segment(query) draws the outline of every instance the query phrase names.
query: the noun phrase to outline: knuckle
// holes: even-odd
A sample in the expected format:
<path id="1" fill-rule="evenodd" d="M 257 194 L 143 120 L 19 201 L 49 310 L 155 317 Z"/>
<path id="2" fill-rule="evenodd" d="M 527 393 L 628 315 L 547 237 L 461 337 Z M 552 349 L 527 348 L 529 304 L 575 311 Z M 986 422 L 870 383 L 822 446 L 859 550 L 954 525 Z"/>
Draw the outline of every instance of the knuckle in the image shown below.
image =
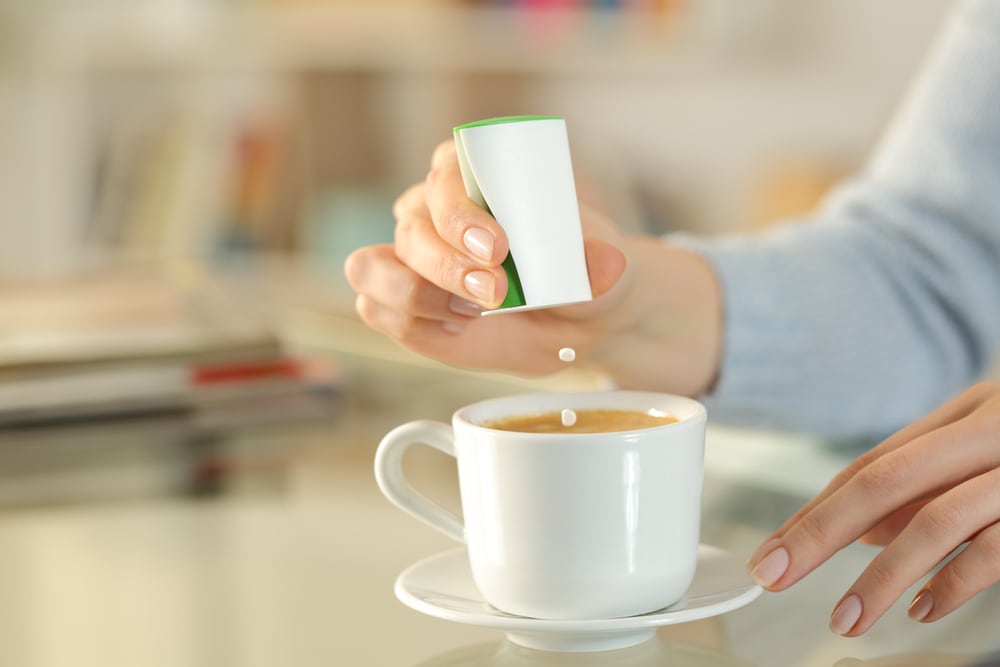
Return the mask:
<path id="1" fill-rule="evenodd" d="M 395 340 L 402 342 L 412 335 L 412 330 L 415 318 L 410 315 L 395 310 L 390 312 L 386 312 L 380 321 L 380 327 L 382 331 Z"/>
<path id="2" fill-rule="evenodd" d="M 983 437 L 991 441 L 996 440 L 1000 431 L 1000 388 L 999 388 L 983 399 L 983 404 L 978 412 L 978 418 L 982 420 L 984 430 Z"/>
<path id="3" fill-rule="evenodd" d="M 425 180 L 426 185 L 431 188 L 433 188 L 437 186 L 447 177 L 449 170 L 446 165 L 435 162 L 435 163 L 428 171 Z"/>
<path id="4" fill-rule="evenodd" d="M 370 250 L 367 248 L 361 248 L 352 252 L 346 259 L 344 265 L 344 271 L 345 277 L 352 288 L 359 292 L 362 288 L 369 268 L 370 260 Z"/>
<path id="5" fill-rule="evenodd" d="M 418 315 L 412 313 L 396 311 L 394 315 L 392 327 L 392 337 L 405 347 L 411 347 L 417 345 L 427 337 L 427 330 L 426 323 L 428 322 Z"/>
<path id="6" fill-rule="evenodd" d="M 974 583 L 974 574 L 968 570 L 962 559 L 956 558 L 950 562 L 935 575 L 934 582 L 935 596 L 942 598 L 948 597 L 953 598 L 966 597 L 969 592 L 977 588 Z"/>
<path id="7" fill-rule="evenodd" d="M 392 210 L 393 216 L 398 222 L 405 218 L 407 213 L 407 207 L 406 194 L 398 196 L 393 204 Z"/>
<path id="8" fill-rule="evenodd" d="M 409 187 L 397 197 L 393 204 L 392 211 L 394 217 L 398 222 L 411 216 L 415 210 L 419 208 L 420 204 L 424 197 L 423 191 L 425 186 L 422 182 Z"/>
<path id="9" fill-rule="evenodd" d="M 829 540 L 830 532 L 827 520 L 814 511 L 806 514 L 799 520 L 797 528 L 810 541 L 816 544 L 826 544 Z"/>
<path id="10" fill-rule="evenodd" d="M 946 603 L 945 607 L 951 607 L 969 598 L 1000 579 L 1000 525 L 995 524 L 976 536 L 964 550 L 946 564 L 934 577 L 932 583 L 937 598 Z"/>
<path id="11" fill-rule="evenodd" d="M 377 322 L 376 313 L 377 308 L 372 300 L 363 295 L 358 295 L 355 300 L 355 311 L 364 322 L 373 328 L 380 329 Z"/>
<path id="12" fill-rule="evenodd" d="M 996 396 L 997 403 L 995 407 L 986 404 L 994 399 L 984 397 L 979 400 L 980 404 L 971 415 L 965 418 L 964 423 L 969 438 L 976 441 L 990 442 L 997 439 L 997 435 L 1000 431 L 1000 396 Z M 995 454 L 987 453 L 982 458 L 981 465 L 987 468 L 996 466 Z"/>
<path id="13" fill-rule="evenodd" d="M 455 154 L 455 145 L 453 139 L 446 139 L 436 145 L 432 153 L 432 165 L 438 165 L 448 160 L 451 156 Z"/>
<path id="14" fill-rule="evenodd" d="M 423 301 L 424 292 L 422 283 L 414 280 L 408 280 L 399 287 L 399 293 L 400 305 L 405 313 L 413 313 L 418 312 Z"/>
<path id="15" fill-rule="evenodd" d="M 869 497 L 884 497 L 894 495 L 905 480 L 905 468 L 889 457 L 883 457 L 874 461 L 860 470 L 855 479 L 863 492 Z"/>
<path id="16" fill-rule="evenodd" d="M 461 284 L 463 273 L 466 267 L 459 260 L 455 254 L 451 252 L 445 252 L 438 255 L 434 260 L 434 264 L 433 269 L 436 280 L 431 281 L 441 285 L 456 286 Z"/>
<path id="17" fill-rule="evenodd" d="M 405 217 L 397 221 L 394 231 L 394 243 L 398 252 L 405 253 L 406 249 L 410 247 L 413 236 L 415 232 L 415 227 L 411 219 Z"/>
<path id="18" fill-rule="evenodd" d="M 939 539 L 960 532 L 965 520 L 965 513 L 962 508 L 953 503 L 938 500 L 928 504 L 915 515 L 912 524 L 914 528 L 922 534 L 934 539 Z"/>
<path id="19" fill-rule="evenodd" d="M 402 314 L 394 319 L 393 337 L 401 343 L 405 345 L 416 339 L 417 326 L 418 320 L 414 316 L 407 314 Z"/>
<path id="20" fill-rule="evenodd" d="M 457 205 L 453 204 L 448 206 L 439 213 L 438 218 L 438 225 L 440 230 L 447 235 L 458 237 L 462 229 L 466 224 L 465 217 L 461 207 Z"/>
<path id="21" fill-rule="evenodd" d="M 864 576 L 866 580 L 866 586 L 873 590 L 884 591 L 893 590 L 896 585 L 896 575 L 897 569 L 890 566 L 884 558 L 875 558 L 869 565 L 865 571 Z"/>
<path id="22" fill-rule="evenodd" d="M 1000 525 L 995 524 L 988 529 L 981 532 L 973 541 L 975 548 L 981 552 L 985 561 L 993 564 L 1000 571 Z"/>
<path id="23" fill-rule="evenodd" d="M 990 380 L 984 380 L 973 385 L 970 391 L 976 397 L 984 398 L 992 395 L 1000 390 L 1000 381 Z"/>
<path id="24" fill-rule="evenodd" d="M 838 488 L 852 480 L 855 476 L 876 458 L 868 451 L 854 460 L 838 472 L 831 481 L 828 487 Z"/>
<path id="25" fill-rule="evenodd" d="M 991 404 L 994 399 L 1000 399 L 1000 381 L 996 380 L 983 380 L 970 387 L 962 396 L 971 406 L 974 412 L 980 408 Z M 999 416 L 996 412 L 988 413 L 993 416 Z M 978 415 L 982 417 L 984 411 L 980 410 Z"/>
<path id="26" fill-rule="evenodd" d="M 399 311 L 385 307 L 362 295 L 355 300 L 355 310 L 364 322 L 372 328 L 396 340 L 402 340 L 410 335 L 415 322 L 415 318 Z"/>

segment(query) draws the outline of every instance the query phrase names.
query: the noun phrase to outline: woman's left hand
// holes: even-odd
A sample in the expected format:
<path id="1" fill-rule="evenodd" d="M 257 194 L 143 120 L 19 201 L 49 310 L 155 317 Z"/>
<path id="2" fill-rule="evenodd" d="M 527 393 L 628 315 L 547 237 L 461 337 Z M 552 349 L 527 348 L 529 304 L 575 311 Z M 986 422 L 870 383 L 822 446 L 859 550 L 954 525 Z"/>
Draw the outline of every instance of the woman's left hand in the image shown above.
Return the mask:
<path id="1" fill-rule="evenodd" d="M 781 591 L 796 583 L 840 549 L 857 540 L 885 547 L 858 578 L 835 607 L 830 620 L 831 631 L 847 636 L 863 635 L 905 591 L 961 545 L 966 547 L 929 579 L 910 604 L 909 617 L 922 622 L 939 620 L 1000 579 L 1000 382 L 983 382 L 892 436 L 851 463 L 825 489 L 781 526 L 751 557 L 748 564 L 756 581 L 770 591 Z"/>

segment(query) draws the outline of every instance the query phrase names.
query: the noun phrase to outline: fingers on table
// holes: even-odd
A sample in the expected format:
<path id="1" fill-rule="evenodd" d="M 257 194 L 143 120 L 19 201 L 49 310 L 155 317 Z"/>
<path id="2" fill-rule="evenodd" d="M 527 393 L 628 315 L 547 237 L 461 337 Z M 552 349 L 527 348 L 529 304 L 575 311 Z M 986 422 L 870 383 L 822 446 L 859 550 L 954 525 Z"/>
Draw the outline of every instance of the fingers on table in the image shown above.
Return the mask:
<path id="1" fill-rule="evenodd" d="M 754 553 L 748 561 L 752 568 L 767 551 L 767 547 L 810 512 L 843 486 L 855 478 L 858 473 L 880 458 L 929 433 L 965 418 L 975 410 L 979 403 L 980 398 L 973 392 L 966 392 L 946 403 L 925 417 L 900 430 L 867 452 L 857 458 L 834 477 L 824 490 L 795 513 L 776 530 L 770 539 L 765 541 Z"/>
<path id="2" fill-rule="evenodd" d="M 944 566 L 914 599 L 909 612 L 917 620 L 937 619 L 953 610 L 1000 577 L 1000 527 L 995 523 L 1000 516 L 1000 470 L 992 470 L 962 483 L 931 501 L 916 513 L 904 530 L 877 556 L 856 581 L 837 609 L 852 596 L 861 601 L 860 612 L 851 624 L 846 619 L 834 630 L 842 634 L 854 635 L 863 633 L 914 583 L 930 571 L 958 546 L 975 536 L 964 551 Z"/>
<path id="3" fill-rule="evenodd" d="M 783 590 L 800 579 L 840 549 L 866 533 L 882 519 L 941 485 L 943 476 L 960 480 L 964 463 L 961 459 L 941 451 L 941 443 L 953 428 L 947 427 L 921 436 L 904 447 L 899 447 L 876 457 L 861 457 L 859 465 L 852 465 L 832 483 L 826 492 L 806 506 L 782 532 L 763 546 L 761 550 L 772 550 L 756 563 L 752 572 L 759 583 L 772 590 Z M 771 557 L 775 550 L 786 550 L 786 568 L 778 570 L 775 562 L 779 557 Z M 940 466 L 931 463 L 933 457 L 943 459 Z"/>
<path id="4" fill-rule="evenodd" d="M 868 462 L 802 515 L 779 536 L 767 542 L 761 550 L 765 552 L 753 568 L 755 580 L 771 590 L 783 590 L 802 578 L 841 548 L 854 541 L 903 507 L 952 486 L 960 485 L 928 503 L 875 561 L 836 608 L 831 627 L 841 633 L 860 634 L 908 587 L 975 530 L 983 528 L 985 524 L 974 525 L 955 517 L 962 505 L 957 502 L 975 501 L 962 487 L 978 475 L 983 476 L 995 466 L 988 444 L 975 436 L 976 424 L 961 420 L 931 431 Z M 964 536 L 945 532 L 943 526 L 958 526 L 957 530 L 968 529 Z M 906 567 L 901 567 L 897 560 L 906 562 Z M 909 545 L 900 550 L 899 544 Z"/>

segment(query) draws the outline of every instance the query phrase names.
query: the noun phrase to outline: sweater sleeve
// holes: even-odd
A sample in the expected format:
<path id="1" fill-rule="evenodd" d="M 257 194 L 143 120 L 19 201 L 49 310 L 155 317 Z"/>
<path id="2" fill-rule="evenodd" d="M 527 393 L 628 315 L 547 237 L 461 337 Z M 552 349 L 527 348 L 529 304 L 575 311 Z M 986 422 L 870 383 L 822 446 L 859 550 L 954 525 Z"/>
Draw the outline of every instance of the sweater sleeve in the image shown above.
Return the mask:
<path id="1" fill-rule="evenodd" d="M 808 431 L 830 437 L 881 437 L 930 411 L 985 374 L 1000 343 L 1000 0 L 977 0 L 963 4 L 949 22 L 898 116 L 861 174 L 831 193 L 811 217 L 758 235 L 715 239 L 678 239 L 706 257 L 718 273 L 725 305 L 723 357 L 717 384 L 704 400 L 715 419 L 776 428 Z"/>

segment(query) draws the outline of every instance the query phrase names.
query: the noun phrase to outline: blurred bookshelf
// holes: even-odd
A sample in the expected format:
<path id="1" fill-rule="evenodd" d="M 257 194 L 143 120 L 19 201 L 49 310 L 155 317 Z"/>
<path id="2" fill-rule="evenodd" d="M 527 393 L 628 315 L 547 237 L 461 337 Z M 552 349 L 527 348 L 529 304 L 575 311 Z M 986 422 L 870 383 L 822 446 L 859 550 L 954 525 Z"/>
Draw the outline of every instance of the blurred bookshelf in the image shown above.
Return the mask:
<path id="1" fill-rule="evenodd" d="M 424 173 L 429 153 L 453 125 L 480 117 L 537 111 L 533 87 L 538 79 L 591 77 L 658 77 L 674 68 L 709 67 L 766 50 L 778 23 L 778 0 L 635 0 L 627 2 L 514 1 L 420 2 L 267 1 L 247 2 L 145 0 L 141 2 L 48 3 L 34 10 L 27 2 L 9 23 L 21 37 L 6 67 L 24 77 L 26 132 L 19 142 L 29 186 L 19 197 L 27 225 L 5 225 L 5 274 L 61 274 L 123 261 L 170 261 L 178 258 L 217 261 L 273 253 L 311 256 L 337 267 L 352 247 L 391 238 L 391 204 L 397 192 Z"/>

